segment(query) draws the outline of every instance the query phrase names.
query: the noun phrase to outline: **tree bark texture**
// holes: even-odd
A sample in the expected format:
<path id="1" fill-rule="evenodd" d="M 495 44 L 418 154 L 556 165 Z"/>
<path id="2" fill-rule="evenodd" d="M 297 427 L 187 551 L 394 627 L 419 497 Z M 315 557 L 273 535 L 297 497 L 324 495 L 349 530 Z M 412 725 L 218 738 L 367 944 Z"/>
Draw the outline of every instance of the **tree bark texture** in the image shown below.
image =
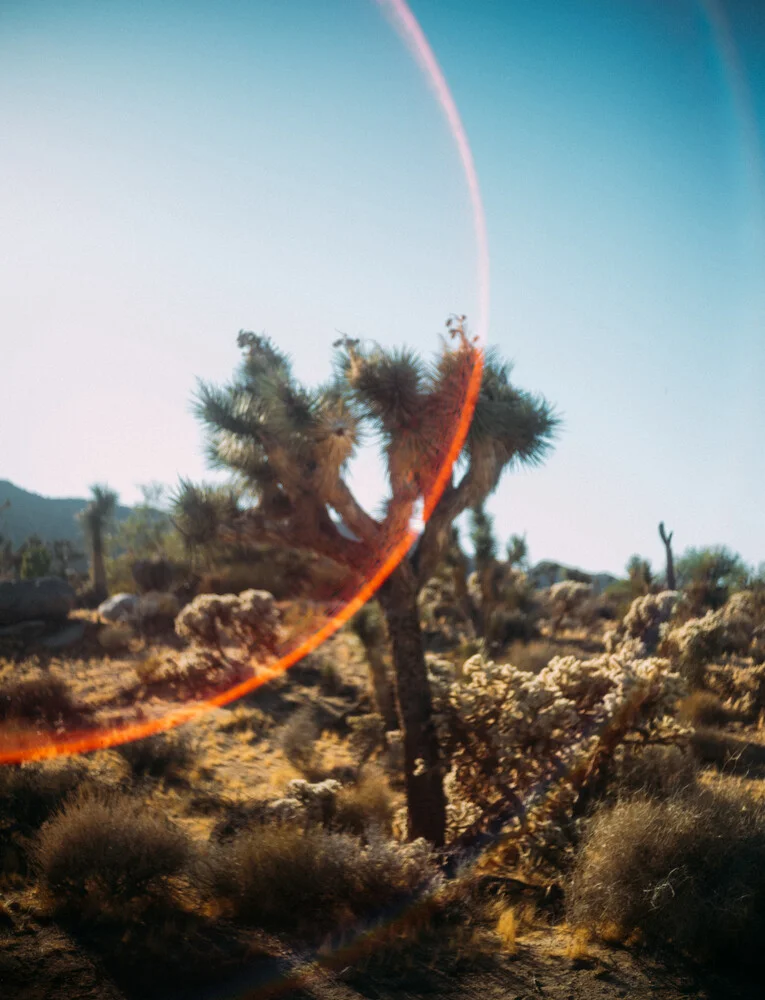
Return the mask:
<path id="1" fill-rule="evenodd" d="M 443 846 L 445 840 L 446 808 L 440 750 L 434 724 L 431 694 L 422 640 L 417 599 L 417 585 L 411 565 L 405 561 L 396 568 L 377 595 L 385 613 L 393 652 L 399 713 L 403 726 L 406 788 L 409 839 L 423 837 L 437 847 Z"/>

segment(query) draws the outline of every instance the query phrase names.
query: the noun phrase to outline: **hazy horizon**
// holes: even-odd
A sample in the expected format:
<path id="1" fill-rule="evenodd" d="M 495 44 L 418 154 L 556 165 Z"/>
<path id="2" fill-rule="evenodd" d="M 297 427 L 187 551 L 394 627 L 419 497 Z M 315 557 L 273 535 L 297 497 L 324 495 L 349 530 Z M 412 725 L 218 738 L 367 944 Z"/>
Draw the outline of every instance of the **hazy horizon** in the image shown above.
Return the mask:
<path id="1" fill-rule="evenodd" d="M 476 314 L 475 250 L 467 193 L 448 131 L 420 72 L 373 0 L 307 0 L 135 5 L 78 0 L 62 8 L 46 0 L 7 0 L 0 8 L 0 303 L 5 400 L 0 428 L 0 477 L 42 496 L 85 496 L 91 482 L 106 481 L 131 505 L 142 482 L 206 478 L 201 429 L 189 411 L 196 377 L 225 381 L 237 362 L 239 329 L 265 330 L 294 357 L 297 376 L 314 383 L 326 375 L 337 331 L 432 352 L 449 313 Z M 681 0 L 671 5 L 638 2 L 413 0 L 411 5 L 444 71 L 471 142 L 486 210 L 492 269 L 490 343 L 513 361 L 519 386 L 545 395 L 564 416 L 557 446 L 542 468 L 507 473 L 488 505 L 500 539 L 526 532 L 532 557 L 618 574 L 635 551 L 662 565 L 659 520 L 675 531 L 675 549 L 724 543 L 754 565 L 765 559 L 763 430 L 765 426 L 765 234 L 762 124 L 765 118 L 765 7 L 711 0 Z M 369 505 L 382 487 L 372 463 L 359 464 L 354 485 Z"/>

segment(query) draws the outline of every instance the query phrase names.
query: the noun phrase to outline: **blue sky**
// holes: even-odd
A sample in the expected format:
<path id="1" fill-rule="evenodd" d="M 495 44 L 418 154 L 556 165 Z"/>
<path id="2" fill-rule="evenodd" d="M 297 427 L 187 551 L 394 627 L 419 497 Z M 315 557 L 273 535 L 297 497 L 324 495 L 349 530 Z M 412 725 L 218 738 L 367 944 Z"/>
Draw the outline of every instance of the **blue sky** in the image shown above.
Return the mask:
<path id="1" fill-rule="evenodd" d="M 467 194 L 451 138 L 420 72 L 372 0 L 256 0 L 210 3 L 0 0 L 0 361 L 4 372 L 0 443 L 0 476 L 47 495 L 82 495 L 95 480 L 108 480 L 129 503 L 142 482 L 204 476 L 201 434 L 188 409 L 196 375 L 225 380 L 236 362 L 238 329 L 265 330 L 292 353 L 300 377 L 323 378 L 337 330 L 430 351 L 450 312 L 476 313 L 475 251 Z M 453 91 L 472 146 L 486 209 L 492 268 L 491 342 L 514 360 L 518 384 L 545 394 L 564 416 L 564 430 L 545 468 L 507 475 L 489 505 L 501 537 L 526 531 L 533 559 L 554 558 L 595 570 L 619 571 L 636 550 L 660 562 L 659 519 L 675 529 L 677 546 L 726 543 L 755 563 L 765 558 L 764 494 L 765 256 L 762 127 L 765 116 L 765 13 L 759 5 L 692 0 L 413 0 L 412 5 Z M 357 467 L 358 488 L 370 505 L 381 488 L 371 460 Z M 736 49 L 726 48 L 720 24 L 729 26 Z"/>

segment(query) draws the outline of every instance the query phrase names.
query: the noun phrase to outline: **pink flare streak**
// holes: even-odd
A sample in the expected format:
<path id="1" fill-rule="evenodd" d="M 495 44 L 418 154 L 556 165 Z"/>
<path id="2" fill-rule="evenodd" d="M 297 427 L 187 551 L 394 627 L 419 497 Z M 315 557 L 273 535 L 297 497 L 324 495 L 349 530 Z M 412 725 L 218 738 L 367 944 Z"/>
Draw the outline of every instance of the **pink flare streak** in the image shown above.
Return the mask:
<path id="1" fill-rule="evenodd" d="M 432 88 L 449 126 L 464 172 L 473 214 L 473 220 L 478 256 L 479 313 L 476 331 L 480 342 L 485 344 L 488 336 L 489 312 L 489 292 L 490 276 L 488 242 L 485 215 L 475 166 L 469 142 L 457 108 L 443 73 L 433 51 L 412 11 L 405 0 L 377 0 L 378 4 L 389 16 L 395 28 L 415 58 Z"/>

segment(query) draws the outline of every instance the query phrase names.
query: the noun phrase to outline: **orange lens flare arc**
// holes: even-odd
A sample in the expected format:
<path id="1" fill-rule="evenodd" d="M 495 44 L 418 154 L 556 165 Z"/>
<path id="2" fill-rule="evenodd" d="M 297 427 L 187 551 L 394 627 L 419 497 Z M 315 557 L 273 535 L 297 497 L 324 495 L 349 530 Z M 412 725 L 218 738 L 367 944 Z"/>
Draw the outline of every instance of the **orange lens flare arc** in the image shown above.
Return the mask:
<path id="1" fill-rule="evenodd" d="M 221 707 L 250 693 L 284 672 L 338 631 L 375 593 L 406 556 L 419 537 L 419 532 L 408 527 L 397 541 L 389 547 L 386 556 L 353 596 L 316 631 L 257 675 L 211 697 L 173 709 L 161 717 L 89 731 L 71 732 L 63 734 L 29 733 L 15 745 L 0 745 L 0 764 L 11 764 L 103 749 L 156 734 L 194 720 L 210 709 Z M 470 196 L 478 253 L 479 314 L 476 342 L 485 343 L 488 321 L 489 293 L 489 265 L 485 218 L 472 153 L 457 109 L 437 60 L 412 12 L 403 0 L 376 0 L 393 15 L 397 29 L 423 69 L 445 115 L 458 151 Z M 474 344 L 469 349 L 471 367 L 449 445 L 427 490 L 423 492 L 421 525 L 430 518 L 450 479 L 453 467 L 465 444 L 481 385 L 484 357 L 482 349 Z"/>

